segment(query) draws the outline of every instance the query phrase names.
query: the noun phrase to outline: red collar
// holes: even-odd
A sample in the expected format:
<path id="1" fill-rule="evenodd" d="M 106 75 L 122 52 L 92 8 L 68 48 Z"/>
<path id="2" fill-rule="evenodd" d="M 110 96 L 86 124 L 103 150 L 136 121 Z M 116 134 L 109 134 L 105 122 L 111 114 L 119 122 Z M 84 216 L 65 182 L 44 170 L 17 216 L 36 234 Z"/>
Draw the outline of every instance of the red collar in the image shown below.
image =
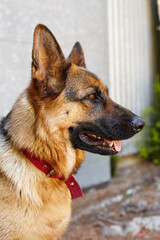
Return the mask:
<path id="1" fill-rule="evenodd" d="M 84 196 L 83 192 L 73 175 L 70 175 L 68 179 L 66 181 L 64 177 L 59 177 L 58 175 L 51 166 L 50 164 L 43 160 L 42 160 L 38 157 L 36 157 L 25 150 L 22 150 L 23 154 L 40 170 L 44 173 L 45 173 L 47 177 L 56 178 L 54 179 L 59 179 L 65 182 L 65 183 L 69 189 L 71 194 L 72 199 L 78 198 L 79 197 Z"/>

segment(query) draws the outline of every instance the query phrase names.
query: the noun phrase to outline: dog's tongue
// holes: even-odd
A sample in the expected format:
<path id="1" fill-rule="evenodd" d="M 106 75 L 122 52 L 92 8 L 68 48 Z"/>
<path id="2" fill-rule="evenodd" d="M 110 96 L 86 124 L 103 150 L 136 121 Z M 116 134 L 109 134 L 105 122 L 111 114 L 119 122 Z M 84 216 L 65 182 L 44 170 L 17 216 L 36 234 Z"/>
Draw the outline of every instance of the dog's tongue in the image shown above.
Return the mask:
<path id="1" fill-rule="evenodd" d="M 118 141 L 113 141 L 114 145 L 116 151 L 119 152 L 121 151 L 121 141 L 120 141 L 116 140 Z"/>
<path id="2" fill-rule="evenodd" d="M 104 139 L 106 143 L 107 142 L 110 146 L 112 143 L 114 147 L 117 152 L 120 152 L 121 150 L 121 141 L 116 140 L 114 141 L 110 141 L 106 139 Z"/>

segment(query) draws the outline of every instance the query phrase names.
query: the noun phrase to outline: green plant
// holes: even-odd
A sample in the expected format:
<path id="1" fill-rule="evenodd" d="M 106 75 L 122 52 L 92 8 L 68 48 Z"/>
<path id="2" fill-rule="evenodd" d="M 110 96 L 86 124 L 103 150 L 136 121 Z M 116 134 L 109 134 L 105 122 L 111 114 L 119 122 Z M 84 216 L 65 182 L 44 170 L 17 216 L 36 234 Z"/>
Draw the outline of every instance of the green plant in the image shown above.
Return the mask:
<path id="1" fill-rule="evenodd" d="M 143 116 L 146 120 L 146 125 L 143 131 L 144 138 L 138 144 L 140 148 L 140 156 L 144 157 L 146 159 L 150 160 L 156 164 L 159 164 L 160 162 L 160 75 L 158 75 L 155 80 L 154 87 L 154 102 L 153 106 L 148 108 L 144 111 Z"/>
<path id="2" fill-rule="evenodd" d="M 112 155 L 110 158 L 111 164 L 111 176 L 115 176 L 117 166 L 117 162 L 121 160 L 121 158 L 116 155 Z"/>

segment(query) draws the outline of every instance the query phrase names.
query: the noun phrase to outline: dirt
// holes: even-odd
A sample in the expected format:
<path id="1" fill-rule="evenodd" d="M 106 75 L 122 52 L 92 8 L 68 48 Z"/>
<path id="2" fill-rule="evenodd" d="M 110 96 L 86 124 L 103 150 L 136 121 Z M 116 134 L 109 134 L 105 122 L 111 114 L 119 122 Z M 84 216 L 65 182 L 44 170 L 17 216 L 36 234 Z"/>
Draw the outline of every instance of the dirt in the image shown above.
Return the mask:
<path id="1" fill-rule="evenodd" d="M 110 227 L 122 228 L 124 231 L 128 223 L 133 222 L 135 217 L 146 218 L 151 219 L 148 217 L 160 216 L 160 166 L 145 162 L 131 167 L 118 171 L 116 177 L 112 178 L 110 182 L 106 184 L 103 188 L 97 189 L 93 188 L 89 190 L 89 192 L 85 193 L 85 197 L 74 200 L 72 204 L 72 209 L 73 209 L 71 222 L 65 234 L 62 238 L 62 240 L 113 240 L 137 240 L 141 239 L 160 240 L 160 222 L 157 230 L 153 222 L 153 229 L 147 229 L 147 226 L 143 226 L 137 233 L 133 226 L 130 232 L 119 234 L 114 231 L 110 231 Z"/>

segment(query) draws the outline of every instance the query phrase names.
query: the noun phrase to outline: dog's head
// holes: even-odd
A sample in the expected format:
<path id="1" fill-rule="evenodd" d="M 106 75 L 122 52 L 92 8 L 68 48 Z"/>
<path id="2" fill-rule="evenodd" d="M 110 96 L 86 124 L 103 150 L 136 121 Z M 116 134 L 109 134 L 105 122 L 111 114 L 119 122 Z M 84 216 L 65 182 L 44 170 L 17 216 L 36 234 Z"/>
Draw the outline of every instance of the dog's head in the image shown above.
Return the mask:
<path id="1" fill-rule="evenodd" d="M 85 64 L 83 52 L 80 44 L 76 43 L 67 59 L 65 59 L 61 49 L 53 34 L 44 25 L 38 25 L 35 30 L 32 57 L 32 80 L 29 89 L 30 98 L 34 105 L 37 116 L 38 122 L 50 136 L 50 138 L 57 139 L 57 144 L 61 144 L 62 141 L 69 141 L 73 149 L 80 149 L 105 155 L 114 154 L 121 150 L 120 141 L 131 137 L 143 129 L 144 123 L 140 118 L 127 109 L 119 105 L 111 100 L 108 94 L 108 89 L 100 80 L 97 76 L 87 70 Z"/>

